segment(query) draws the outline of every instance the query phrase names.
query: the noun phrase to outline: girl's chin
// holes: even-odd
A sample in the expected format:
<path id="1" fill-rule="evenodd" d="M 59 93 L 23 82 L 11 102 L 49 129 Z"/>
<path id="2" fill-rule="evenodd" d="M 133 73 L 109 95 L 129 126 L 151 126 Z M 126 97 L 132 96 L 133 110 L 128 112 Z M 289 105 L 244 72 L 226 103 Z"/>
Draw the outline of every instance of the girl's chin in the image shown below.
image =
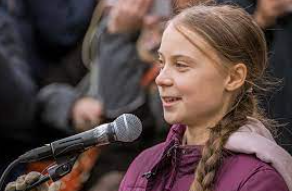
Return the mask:
<path id="1" fill-rule="evenodd" d="M 174 124 L 179 124 L 180 122 L 181 121 L 177 119 L 179 118 L 170 115 L 164 114 L 164 118 L 167 123 L 171 125 Z"/>

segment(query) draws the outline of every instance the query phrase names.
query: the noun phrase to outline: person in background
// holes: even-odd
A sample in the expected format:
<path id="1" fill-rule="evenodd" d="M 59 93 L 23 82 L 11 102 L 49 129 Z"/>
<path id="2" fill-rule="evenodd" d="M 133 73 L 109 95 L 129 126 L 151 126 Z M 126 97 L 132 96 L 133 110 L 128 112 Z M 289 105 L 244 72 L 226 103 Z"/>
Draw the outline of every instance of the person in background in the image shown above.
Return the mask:
<path id="1" fill-rule="evenodd" d="M 4 0 L 0 2 L 1 12 L 1 92 L 0 105 L 2 109 L 0 116 L 2 157 L 0 163 L 2 173 L 5 167 L 20 155 L 29 150 L 62 137 L 71 135 L 79 131 L 70 127 L 60 128 L 43 123 L 38 121 L 39 108 L 37 102 L 37 95 L 39 88 L 49 83 L 59 81 L 75 84 L 77 80 L 79 81 L 80 74 L 84 73 L 84 68 L 81 64 L 81 57 L 78 51 L 80 43 L 85 33 L 97 0 L 92 0 L 78 1 L 74 0 L 66 1 L 30 1 Z M 23 165 L 20 172 L 18 167 L 13 174 L 15 177 L 19 173 L 23 173 L 27 169 L 27 165 Z"/>
<path id="2" fill-rule="evenodd" d="M 2 8 L 0 8 L 0 31 L 1 29 L 0 38 L 0 109 L 1 107 L 0 116 L 0 146 L 2 155 L 0 161 L 0 174 L 2 174 L 6 167 L 18 156 L 27 150 L 36 146 L 37 144 L 34 122 L 34 117 L 36 108 L 35 99 L 37 92 L 37 87 L 34 82 L 27 64 L 25 54 L 17 28 L 17 27 L 12 17 Z M 19 168 L 16 168 L 14 173 L 10 178 L 11 181 L 20 174 L 24 174 L 24 167 L 20 165 Z"/>
<path id="3" fill-rule="evenodd" d="M 31 133 L 33 138 L 28 138 L 28 142 L 35 142 L 34 147 L 54 140 L 66 136 L 71 135 L 77 131 L 69 127 L 59 128 L 50 124 L 46 124 L 38 120 L 41 118 L 39 115 L 41 109 L 37 100 L 37 94 L 40 87 L 47 83 L 55 81 L 62 81 L 74 84 L 76 80 L 76 76 L 66 69 L 72 69 L 76 66 L 78 58 L 74 59 L 75 63 L 66 58 L 74 55 L 81 58 L 80 53 L 73 51 L 82 39 L 85 33 L 97 0 L 89 0 L 81 1 L 72 0 L 64 2 L 56 0 L 48 2 L 44 1 L 26 1 L 2 0 L 0 6 L 3 13 L 3 20 L 8 17 L 10 18 L 10 23 L 3 23 L 3 37 L 8 34 L 4 32 L 10 30 L 12 38 L 3 38 L 3 44 L 3 51 L 6 51 L 6 57 L 13 57 L 7 61 L 17 56 L 22 63 L 20 64 L 8 64 L 12 66 L 17 65 L 21 65 L 22 69 L 19 79 L 19 83 L 16 87 L 24 85 L 21 90 L 31 92 L 27 101 L 27 110 L 23 109 L 23 114 L 15 111 L 15 115 L 23 115 L 24 120 L 29 120 L 29 130 L 25 131 L 23 126 L 24 132 L 20 131 L 18 132 L 24 136 Z M 15 107 L 13 103 L 8 107 L 4 107 L 11 112 L 14 108 L 18 108 L 17 101 L 14 101 Z M 21 144 L 11 142 L 10 149 L 15 151 Z M 12 119 L 13 114 L 5 119 L 14 123 L 18 120 L 21 125 L 21 120 Z M 34 105 L 33 113 L 28 105 Z M 13 46 L 19 48 L 16 50 L 12 49 Z M 58 73 L 52 72 L 52 67 Z M 65 74 L 71 73 L 70 78 Z M 23 75 L 27 78 L 22 80 Z M 23 99 L 27 98 L 24 93 Z"/>
<path id="4" fill-rule="evenodd" d="M 49 2 L 45 1 L 41 1 L 29 0 L 25 1 L 9 0 L 3 0 L 1 3 L 2 7 L 12 16 L 15 21 L 17 30 L 19 31 L 20 36 L 31 73 L 35 82 L 38 86 L 40 88 L 50 83 L 57 82 L 62 82 L 74 85 L 80 80 L 80 76 L 84 75 L 85 71 L 80 58 L 80 44 L 84 36 L 94 9 L 98 0 L 85 0 L 81 2 L 77 0 L 62 1 L 58 0 L 54 0 Z"/>

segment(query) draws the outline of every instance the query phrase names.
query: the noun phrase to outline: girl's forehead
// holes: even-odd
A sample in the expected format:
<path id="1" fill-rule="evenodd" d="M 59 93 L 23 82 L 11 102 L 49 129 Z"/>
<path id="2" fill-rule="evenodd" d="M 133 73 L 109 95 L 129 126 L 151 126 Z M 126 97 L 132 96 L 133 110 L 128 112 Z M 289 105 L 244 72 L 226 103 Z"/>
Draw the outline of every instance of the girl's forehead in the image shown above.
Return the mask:
<path id="1" fill-rule="evenodd" d="M 172 25 L 174 24 L 170 24 L 166 29 L 163 34 L 162 39 L 161 45 L 159 49 L 159 52 L 166 55 L 181 54 L 189 54 L 193 53 L 196 54 L 197 52 L 196 47 L 195 47 Z"/>
<path id="2" fill-rule="evenodd" d="M 196 32 L 192 31 L 186 27 L 179 25 L 175 23 L 171 22 L 167 27 L 164 32 L 163 34 L 161 46 L 162 51 L 165 49 L 170 50 L 168 49 L 179 51 L 188 50 L 188 52 L 199 53 L 209 52 L 213 51 L 205 40 L 199 35 Z"/>

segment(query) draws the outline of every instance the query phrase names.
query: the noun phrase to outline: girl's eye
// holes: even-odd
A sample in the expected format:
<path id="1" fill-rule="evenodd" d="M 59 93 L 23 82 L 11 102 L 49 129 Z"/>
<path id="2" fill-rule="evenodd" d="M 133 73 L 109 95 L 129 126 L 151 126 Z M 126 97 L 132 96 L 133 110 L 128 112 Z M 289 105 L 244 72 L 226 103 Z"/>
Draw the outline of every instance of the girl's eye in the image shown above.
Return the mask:
<path id="1" fill-rule="evenodd" d="M 182 68 L 180 69 L 187 68 L 187 65 L 180 63 L 176 62 L 175 65 L 177 68 Z"/>
<path id="2" fill-rule="evenodd" d="M 163 63 L 162 59 L 159 58 L 158 60 L 157 58 L 158 64 L 162 64 Z"/>
<path id="3" fill-rule="evenodd" d="M 157 59 L 157 64 L 159 69 L 160 67 L 160 70 L 162 70 L 164 66 L 164 63 L 162 59 Z"/>

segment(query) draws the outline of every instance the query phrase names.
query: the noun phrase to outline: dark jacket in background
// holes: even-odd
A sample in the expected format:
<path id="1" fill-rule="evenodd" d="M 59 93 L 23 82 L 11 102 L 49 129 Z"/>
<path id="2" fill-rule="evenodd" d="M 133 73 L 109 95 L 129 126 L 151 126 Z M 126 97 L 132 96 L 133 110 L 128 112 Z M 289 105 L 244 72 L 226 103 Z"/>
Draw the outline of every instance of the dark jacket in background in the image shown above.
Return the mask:
<path id="1" fill-rule="evenodd" d="M 0 86 L 1 91 L 0 100 L 0 125 L 1 131 L 0 139 L 2 155 L 0 162 L 2 166 L 6 165 L 22 153 L 30 149 L 63 137 L 71 135 L 76 132 L 72 128 L 68 127 L 61 129 L 39 122 L 36 115 L 40 109 L 36 106 L 36 96 L 40 80 L 44 80 L 49 72 L 47 69 L 52 65 L 58 66 L 65 55 L 78 45 L 82 39 L 91 18 L 91 15 L 95 7 L 97 0 L 55 0 L 51 1 L 39 0 L 3 0 L 0 4 L 1 10 L 0 25 L 1 29 L 0 40 L 0 56 L 1 66 L 0 71 L 1 75 Z"/>
<path id="2" fill-rule="evenodd" d="M 65 56 L 74 50 L 82 41 L 90 21 L 94 9 L 96 4 L 97 0 L 54 0 L 50 1 L 44 0 L 3 0 L 2 5 L 14 18 L 17 24 L 18 30 L 21 35 L 28 58 L 28 63 L 30 66 L 37 83 L 42 86 L 54 80 L 54 79 L 47 80 L 46 78 L 62 78 L 62 76 L 50 76 L 54 75 L 47 72 L 53 72 L 57 73 L 60 66 Z M 71 69 L 68 67 L 63 70 L 63 75 L 69 75 L 67 70 Z M 72 68 L 73 66 L 73 62 L 77 60 L 72 60 Z M 77 50 L 76 54 L 80 54 Z M 72 76 L 67 76 L 68 78 L 72 77 L 74 79 Z"/>
<path id="3" fill-rule="evenodd" d="M 269 96 L 264 100 L 264 104 L 268 112 L 269 116 L 277 120 L 281 123 L 288 123 L 288 125 L 280 129 L 280 135 L 277 140 L 286 150 L 292 154 L 292 104 L 291 100 L 292 94 L 292 48 L 292 12 L 278 19 L 275 25 L 269 27 L 264 31 L 266 35 L 266 39 L 269 47 L 269 66 L 268 71 L 274 76 L 282 80 L 283 82 L 277 92 L 271 92 Z M 216 0 L 220 3 L 229 3 L 236 4 L 246 9 L 251 14 L 255 11 L 256 5 L 256 0 Z"/>
<path id="4" fill-rule="evenodd" d="M 13 20 L 3 9 L 0 9 L 0 89 L 0 140 L 1 152 L 2 154 L 0 158 L 0 173 L 4 167 L 19 155 L 36 145 L 36 139 L 34 125 L 35 104 L 36 88 L 31 76 L 26 62 L 22 45 Z"/>

